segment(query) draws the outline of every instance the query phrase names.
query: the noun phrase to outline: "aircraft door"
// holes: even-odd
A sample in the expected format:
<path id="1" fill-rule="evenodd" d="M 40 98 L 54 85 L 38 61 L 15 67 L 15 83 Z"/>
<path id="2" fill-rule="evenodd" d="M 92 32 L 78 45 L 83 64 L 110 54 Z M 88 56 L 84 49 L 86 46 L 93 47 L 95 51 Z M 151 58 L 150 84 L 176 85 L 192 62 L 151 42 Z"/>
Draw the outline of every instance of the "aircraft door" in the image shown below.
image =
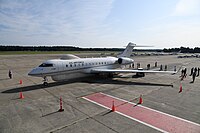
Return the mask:
<path id="1" fill-rule="evenodd" d="M 64 70 L 63 63 L 61 62 L 57 62 L 57 68 L 58 70 L 56 71 L 63 71 Z"/>
<path id="2" fill-rule="evenodd" d="M 53 63 L 53 67 L 50 67 L 50 72 L 56 72 L 58 70 L 57 65 L 57 63 Z"/>

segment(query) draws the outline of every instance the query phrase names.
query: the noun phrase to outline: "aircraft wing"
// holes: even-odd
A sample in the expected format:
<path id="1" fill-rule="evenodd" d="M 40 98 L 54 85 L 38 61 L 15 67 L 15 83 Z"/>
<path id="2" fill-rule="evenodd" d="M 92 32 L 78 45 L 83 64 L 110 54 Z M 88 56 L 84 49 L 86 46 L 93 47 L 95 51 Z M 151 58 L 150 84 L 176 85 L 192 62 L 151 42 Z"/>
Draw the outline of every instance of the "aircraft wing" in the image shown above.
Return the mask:
<path id="1" fill-rule="evenodd" d="M 160 71 L 146 70 L 133 70 L 129 69 L 131 70 L 127 69 L 91 69 L 91 73 L 165 73 L 174 74 L 178 72 L 176 71 Z"/>

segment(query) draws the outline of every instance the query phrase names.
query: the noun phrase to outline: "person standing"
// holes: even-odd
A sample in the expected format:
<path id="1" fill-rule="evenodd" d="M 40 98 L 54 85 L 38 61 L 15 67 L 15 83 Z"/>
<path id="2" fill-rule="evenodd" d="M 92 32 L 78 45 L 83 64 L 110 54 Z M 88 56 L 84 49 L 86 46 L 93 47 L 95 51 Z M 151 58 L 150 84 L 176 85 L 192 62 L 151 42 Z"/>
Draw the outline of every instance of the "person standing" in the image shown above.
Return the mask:
<path id="1" fill-rule="evenodd" d="M 176 66 L 174 66 L 174 70 L 176 73 Z"/>
<path id="2" fill-rule="evenodd" d="M 160 71 L 163 71 L 163 67 L 161 63 L 160 67 Z"/>
<path id="3" fill-rule="evenodd" d="M 150 70 L 150 64 L 147 64 L 147 70 Z"/>
<path id="4" fill-rule="evenodd" d="M 197 77 L 199 76 L 200 68 L 198 66 L 198 70 Z"/>
<path id="5" fill-rule="evenodd" d="M 192 76 L 193 74 L 194 66 L 192 69 L 191 67 L 191 72 L 189 76 Z"/>
<path id="6" fill-rule="evenodd" d="M 157 67 L 157 62 L 155 62 L 155 67 Z"/>
<path id="7" fill-rule="evenodd" d="M 181 76 L 181 80 L 183 80 L 184 76 L 184 68 L 182 68 L 180 78 Z"/>
<path id="8" fill-rule="evenodd" d="M 184 74 L 183 77 L 186 78 L 187 74 L 187 68 L 185 66 L 184 70 Z"/>
<path id="9" fill-rule="evenodd" d="M 11 80 L 12 78 L 12 71 L 10 69 L 8 75 Z"/>
<path id="10" fill-rule="evenodd" d="M 166 64 L 164 70 L 167 71 L 167 66 Z"/>
<path id="11" fill-rule="evenodd" d="M 192 83 L 194 83 L 197 72 L 197 68 L 195 66 L 192 77 L 193 79 Z"/>

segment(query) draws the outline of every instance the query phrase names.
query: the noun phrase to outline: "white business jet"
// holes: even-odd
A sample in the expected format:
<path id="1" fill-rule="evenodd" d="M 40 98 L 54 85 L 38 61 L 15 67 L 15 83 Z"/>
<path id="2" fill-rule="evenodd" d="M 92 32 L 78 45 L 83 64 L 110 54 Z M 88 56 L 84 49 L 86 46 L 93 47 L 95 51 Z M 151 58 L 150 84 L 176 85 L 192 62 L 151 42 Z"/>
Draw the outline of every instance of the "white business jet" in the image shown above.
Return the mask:
<path id="1" fill-rule="evenodd" d="M 40 65 L 28 73 L 28 75 L 33 76 L 40 77 L 44 78 L 44 85 L 47 85 L 47 77 L 51 77 L 53 81 L 63 81 L 76 78 L 79 78 L 91 75 L 100 74 L 107 74 L 112 76 L 112 74 L 117 73 L 139 73 L 144 75 L 144 73 L 169 73 L 173 74 L 177 72 L 173 71 L 156 71 L 139 69 L 135 70 L 129 69 L 122 69 L 122 66 L 127 65 L 134 63 L 134 60 L 129 57 L 132 53 L 133 48 L 137 45 L 135 44 L 130 42 L 122 53 L 116 57 L 111 57 L 91 58 L 80 58 L 74 55 L 68 55 L 64 58 L 58 59 L 54 59 L 45 61 Z"/>

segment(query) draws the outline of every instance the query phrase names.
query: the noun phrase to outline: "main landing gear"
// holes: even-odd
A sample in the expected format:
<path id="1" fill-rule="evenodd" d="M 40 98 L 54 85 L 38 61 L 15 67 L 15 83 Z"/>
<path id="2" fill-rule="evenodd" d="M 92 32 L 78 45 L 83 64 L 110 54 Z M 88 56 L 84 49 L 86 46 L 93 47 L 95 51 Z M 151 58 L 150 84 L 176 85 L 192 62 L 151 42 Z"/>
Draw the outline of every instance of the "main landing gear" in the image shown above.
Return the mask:
<path id="1" fill-rule="evenodd" d="M 145 77 L 145 73 L 143 72 L 137 72 L 136 75 L 138 77 Z M 143 68 L 138 68 L 139 71 L 143 71 Z"/>
<path id="2" fill-rule="evenodd" d="M 136 75 L 138 77 L 145 77 L 145 73 L 137 72 Z"/>
<path id="3" fill-rule="evenodd" d="M 44 86 L 48 86 L 48 79 L 45 75 L 43 78 L 44 78 L 43 83 Z"/>

